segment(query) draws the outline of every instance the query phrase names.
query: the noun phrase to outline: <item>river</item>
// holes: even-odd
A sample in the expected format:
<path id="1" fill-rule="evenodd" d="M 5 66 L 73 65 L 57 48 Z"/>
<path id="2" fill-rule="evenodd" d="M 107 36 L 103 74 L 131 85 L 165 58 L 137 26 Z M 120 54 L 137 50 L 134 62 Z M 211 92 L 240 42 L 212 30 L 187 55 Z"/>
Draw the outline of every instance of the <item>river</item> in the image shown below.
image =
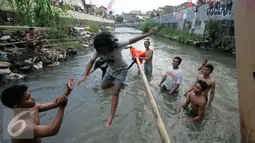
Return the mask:
<path id="1" fill-rule="evenodd" d="M 154 51 L 153 66 L 153 76 L 150 82 L 150 86 L 156 101 L 170 137 L 172 143 L 236 143 L 240 143 L 239 124 L 239 118 L 236 69 L 234 57 L 206 50 L 199 49 L 162 38 L 150 36 L 151 47 Z M 145 87 L 143 83 L 142 76 L 137 74 L 137 67 L 133 66 L 130 70 L 126 81 L 127 85 L 120 95 L 119 103 L 113 123 L 113 127 L 109 129 L 104 126 L 110 113 L 111 95 L 109 90 L 101 90 L 99 86 L 101 81 L 101 71 L 98 70 L 87 78 L 87 83 L 75 88 L 69 98 L 69 102 L 65 112 L 64 119 L 60 131 L 56 136 L 43 139 L 45 143 L 109 143 L 159 143 L 161 142 L 151 109 L 146 96 Z M 37 102 L 42 103 L 48 102 L 53 100 L 64 91 L 65 83 L 70 76 L 74 77 L 76 81 L 80 78 L 91 55 L 91 51 L 87 51 L 80 54 L 73 59 L 62 64 L 57 67 L 49 68 L 34 72 L 28 75 L 26 79 L 7 84 L 1 85 L 0 89 L 1 93 L 5 87 L 18 83 L 23 83 L 28 85 L 32 96 L 34 96 Z M 216 80 L 216 91 L 214 100 L 211 106 L 206 109 L 206 115 L 204 120 L 200 123 L 194 123 L 189 121 L 183 111 L 177 112 L 175 108 L 185 101 L 184 92 L 194 83 L 197 74 L 197 70 L 205 58 L 209 60 L 208 62 L 214 65 L 215 69 L 212 75 Z M 172 60 L 175 56 L 180 56 L 183 60 L 180 66 L 184 73 L 183 81 L 178 96 L 167 96 L 161 93 L 158 85 L 165 71 L 167 66 L 171 66 Z M 127 40 L 137 35 L 139 31 L 128 28 L 116 28 L 116 37 L 122 40 Z M 41 120 L 41 124 L 51 124 L 56 116 L 57 110 L 45 112 L 40 114 Z M 124 50 L 123 54 L 128 64 L 131 63 L 131 56 L 128 50 Z M 138 49 L 144 50 L 143 44 L 144 40 L 133 45 Z M 0 143 L 8 142 L 1 136 Z M 1 113 L 0 118 L 2 124 L 3 116 Z M 0 108 L 3 109 L 2 103 L 0 103 Z"/>

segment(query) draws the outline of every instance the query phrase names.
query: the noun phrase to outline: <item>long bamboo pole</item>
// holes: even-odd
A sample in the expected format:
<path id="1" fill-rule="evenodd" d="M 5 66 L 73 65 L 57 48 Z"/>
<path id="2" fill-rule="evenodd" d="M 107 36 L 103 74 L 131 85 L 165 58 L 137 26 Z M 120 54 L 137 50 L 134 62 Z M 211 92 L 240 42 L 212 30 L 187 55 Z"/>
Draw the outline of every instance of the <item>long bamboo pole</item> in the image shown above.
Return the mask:
<path id="1" fill-rule="evenodd" d="M 139 69 L 142 75 L 144 82 L 148 95 L 149 102 L 151 106 L 154 117 L 154 119 L 157 125 L 158 129 L 161 139 L 162 143 L 171 143 L 167 132 L 164 124 L 161 117 L 158 109 L 154 98 L 149 85 L 148 82 L 148 81 L 141 67 L 140 61 L 139 61 L 138 57 L 136 57 L 136 61 L 138 64 Z"/>
<path id="2" fill-rule="evenodd" d="M 236 49 L 236 59 L 237 71 L 238 87 L 239 101 L 240 121 L 241 143 L 254 143 L 255 141 L 255 83 L 255 40 L 254 36 L 255 32 L 255 0 L 236 0 L 234 4 L 235 4 L 235 27 Z"/>

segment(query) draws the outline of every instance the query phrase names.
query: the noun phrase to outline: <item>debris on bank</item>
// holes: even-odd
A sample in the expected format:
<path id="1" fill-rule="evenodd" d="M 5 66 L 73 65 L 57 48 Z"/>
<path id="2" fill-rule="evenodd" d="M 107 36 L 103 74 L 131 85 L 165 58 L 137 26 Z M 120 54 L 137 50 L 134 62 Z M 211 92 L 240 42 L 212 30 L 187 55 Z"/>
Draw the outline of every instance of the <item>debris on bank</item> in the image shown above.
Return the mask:
<path id="1" fill-rule="evenodd" d="M 45 67 L 49 67 L 58 66 L 62 62 L 66 60 L 70 57 L 75 56 L 78 52 L 77 48 L 71 45 L 73 44 L 80 44 L 84 48 L 88 48 L 92 46 L 93 42 L 94 34 L 84 29 L 70 28 L 68 39 L 61 40 L 59 39 L 47 39 L 47 33 L 45 33 L 45 30 L 38 30 L 43 38 L 39 40 L 34 40 L 35 42 L 40 40 L 41 44 L 40 46 L 37 45 L 32 48 L 30 47 L 29 42 L 27 42 L 25 38 L 27 29 L 26 30 L 20 29 L 15 30 L 11 29 L 5 30 L 0 30 L 0 81 L 8 81 L 12 80 L 25 78 L 27 73 L 32 71 L 41 69 Z"/>

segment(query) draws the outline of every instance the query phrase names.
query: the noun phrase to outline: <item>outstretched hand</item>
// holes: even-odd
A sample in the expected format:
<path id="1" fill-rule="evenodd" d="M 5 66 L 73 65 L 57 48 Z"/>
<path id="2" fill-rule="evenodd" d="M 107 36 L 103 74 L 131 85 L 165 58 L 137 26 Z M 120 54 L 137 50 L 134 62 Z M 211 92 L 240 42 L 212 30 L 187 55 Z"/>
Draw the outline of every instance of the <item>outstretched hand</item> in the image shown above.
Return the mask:
<path id="1" fill-rule="evenodd" d="M 158 29 L 158 27 L 154 27 L 150 29 L 149 33 L 152 34 Z"/>
<path id="2" fill-rule="evenodd" d="M 65 108 L 68 102 L 68 100 L 67 96 L 61 96 L 59 99 L 58 103 L 60 108 Z"/>
<path id="3" fill-rule="evenodd" d="M 81 83 L 84 82 L 85 84 L 86 80 L 86 77 L 83 77 L 77 84 L 79 87 Z"/>
<path id="4" fill-rule="evenodd" d="M 74 88 L 74 79 L 73 78 L 69 78 L 67 84 L 66 83 L 68 91 L 72 91 Z"/>

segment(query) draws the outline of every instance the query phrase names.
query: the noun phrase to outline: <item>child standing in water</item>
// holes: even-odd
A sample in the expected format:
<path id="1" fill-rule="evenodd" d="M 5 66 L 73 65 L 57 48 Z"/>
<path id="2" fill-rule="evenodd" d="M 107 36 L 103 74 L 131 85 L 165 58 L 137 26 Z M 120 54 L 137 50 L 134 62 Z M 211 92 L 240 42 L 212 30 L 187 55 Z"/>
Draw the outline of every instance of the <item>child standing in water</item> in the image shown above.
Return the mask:
<path id="1" fill-rule="evenodd" d="M 25 121 L 21 124 L 25 123 L 26 123 L 25 127 L 22 133 L 17 137 L 11 136 L 12 140 L 12 143 L 41 143 L 41 138 L 46 137 L 55 136 L 59 132 L 62 122 L 66 105 L 67 105 L 67 98 L 73 89 L 74 85 L 73 79 L 69 79 L 67 83 L 67 88 L 65 92 L 59 97 L 55 100 L 51 102 L 44 104 L 40 104 L 35 102 L 33 98 L 28 91 L 27 92 L 28 87 L 24 85 L 15 85 L 7 88 L 2 92 L 1 96 L 1 100 L 4 105 L 9 108 L 13 110 L 16 117 L 23 113 L 22 111 L 30 111 L 19 118 L 13 123 L 10 121 L 11 126 L 14 126 L 10 130 L 15 133 L 23 129 L 17 121 Z M 57 115 L 52 125 L 40 125 L 39 112 L 42 112 L 54 109 L 59 107 Z M 28 134 L 32 136 L 29 138 L 24 136 L 28 135 Z"/>
<path id="2" fill-rule="evenodd" d="M 204 116 L 204 112 L 206 104 L 206 101 L 204 96 L 203 95 L 203 91 L 204 91 L 208 88 L 208 84 L 204 81 L 200 80 L 199 79 L 193 87 L 193 90 L 191 91 L 187 94 L 187 98 L 184 104 L 182 104 L 182 106 L 186 111 L 186 112 L 188 115 L 193 117 L 193 120 L 203 120 Z M 188 109 L 188 106 L 191 102 L 191 109 Z"/>
<path id="3" fill-rule="evenodd" d="M 94 47 L 95 49 L 92 55 L 81 80 L 78 83 L 80 86 L 81 82 L 85 82 L 88 75 L 96 59 L 99 57 L 107 63 L 108 67 L 105 75 L 102 82 L 101 87 L 103 89 L 113 88 L 112 102 L 111 107 L 111 111 L 110 115 L 106 124 L 107 127 L 111 127 L 112 123 L 118 103 L 120 90 L 124 83 L 125 82 L 128 70 L 128 66 L 122 55 L 121 51 L 129 45 L 141 40 L 153 34 L 157 29 L 157 27 L 153 27 L 149 32 L 126 41 L 121 42 L 117 42 L 117 40 L 109 33 L 103 32 L 97 35 L 94 40 Z"/>

